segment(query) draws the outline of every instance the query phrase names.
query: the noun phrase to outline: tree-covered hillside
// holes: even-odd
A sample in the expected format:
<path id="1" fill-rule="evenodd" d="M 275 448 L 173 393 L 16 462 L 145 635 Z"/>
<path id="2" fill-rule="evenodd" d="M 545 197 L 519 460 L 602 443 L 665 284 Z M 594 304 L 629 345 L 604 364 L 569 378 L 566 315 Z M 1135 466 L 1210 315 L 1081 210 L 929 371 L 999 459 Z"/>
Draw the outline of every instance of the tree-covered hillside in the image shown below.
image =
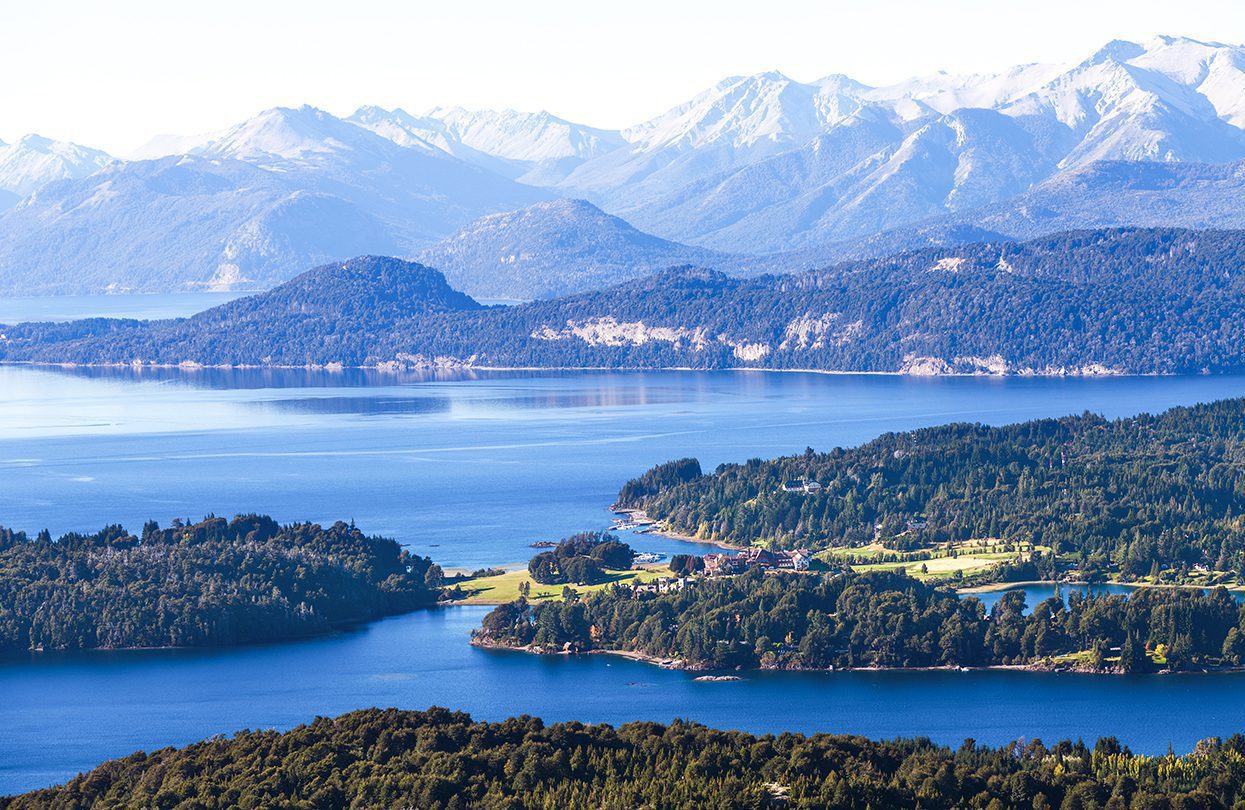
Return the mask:
<path id="1" fill-rule="evenodd" d="M 29 325 L 6 327 L 0 337 L 0 357 L 9 361 L 172 364 L 406 366 L 813 369 L 918 373 L 1216 373 L 1245 369 L 1245 274 L 1245 232 L 1124 229 L 1068 233 L 1023 243 L 989 243 L 934 249 L 792 275 L 737 279 L 712 271 L 684 268 L 593 293 L 511 307 L 481 309 L 467 297 L 453 295 L 440 274 L 420 265 L 372 257 L 326 266 L 262 295 L 235 301 L 186 320 L 147 324 L 91 321 L 66 326 Z"/>
<path id="2" fill-rule="evenodd" d="M 919 739 L 876 742 L 853 736 L 783 734 L 778 736 L 714 730 L 689 722 L 586 726 L 577 722 L 549 725 L 526 715 L 496 723 L 473 722 L 468 715 L 433 707 L 423 712 L 371 709 L 315 721 L 287 732 L 253 731 L 115 760 L 58 787 L 0 800 L 3 810 L 104 807 L 219 808 L 420 808 L 424 810 L 555 808 L 716 808 L 724 810 L 767 808 L 978 808 L 1136 808 L 1146 810 L 1231 807 L 1245 798 L 1245 737 L 1204 741 L 1189 755 L 1136 756 L 1112 737 L 1101 739 L 1092 748 L 1082 743 L 1025 741 L 993 748 L 967 741 L 956 750 Z"/>
<path id="3" fill-rule="evenodd" d="M 897 550 L 920 548 L 953 540 L 991 538 L 1049 546 L 1061 553 L 1076 553 L 1083 569 L 1102 571 L 1113 566 L 1126 578 L 1146 577 L 1156 566 L 1202 567 L 1245 576 L 1245 399 L 1235 399 L 1111 421 L 1090 414 L 997 427 L 975 424 L 958 424 L 885 435 L 855 448 L 722 465 L 713 472 L 686 480 L 656 470 L 622 488 L 621 505 L 638 508 L 683 533 L 740 544 L 769 540 L 783 547 L 857 546 L 875 541 Z M 782 483 L 804 476 L 822 486 L 812 493 L 782 491 Z"/>
<path id="4" fill-rule="evenodd" d="M 443 272 L 453 286 L 479 298 L 506 298 L 528 300 L 603 288 L 676 266 L 690 264 L 710 266 L 730 258 L 724 254 L 666 240 L 640 231 L 618 217 L 611 216 L 585 200 L 558 199 L 511 212 L 487 215 L 418 254 L 418 260 Z"/>
<path id="5" fill-rule="evenodd" d="M 0 528 L 0 650 L 67 649 L 219 645 L 304 637 L 347 624 L 403 612 L 436 603 L 436 570 L 428 559 L 411 556 L 393 540 L 365 535 L 352 525 L 339 522 L 327 527 L 307 523 L 282 526 L 267 516 L 246 515 L 227 520 L 213 516 L 193 524 L 175 521 L 166 529 L 150 521 L 138 537 L 115 524 L 93 535 L 69 534 L 54 541 L 46 532 L 34 537 Z"/>

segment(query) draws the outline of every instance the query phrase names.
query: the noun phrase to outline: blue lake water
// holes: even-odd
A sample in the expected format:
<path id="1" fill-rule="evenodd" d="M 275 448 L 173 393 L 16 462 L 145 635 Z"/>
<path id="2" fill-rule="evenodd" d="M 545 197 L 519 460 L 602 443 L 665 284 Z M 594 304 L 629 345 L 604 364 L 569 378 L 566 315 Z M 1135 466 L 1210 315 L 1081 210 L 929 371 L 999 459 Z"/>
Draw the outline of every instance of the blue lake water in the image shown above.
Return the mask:
<path id="1" fill-rule="evenodd" d="M 721 462 L 860 443 L 882 432 L 962 420 L 999 423 L 1092 410 L 1115 416 L 1245 394 L 1245 378 L 944 379 L 757 373 L 575 373 L 382 376 L 357 372 L 65 372 L 0 366 L 0 523 L 20 529 L 91 530 L 116 520 L 136 528 L 144 521 L 261 510 L 283 521 L 353 519 L 365 530 L 389 535 L 450 567 L 521 563 L 531 555 L 530 543 L 608 524 L 607 508 L 622 481 L 661 461 L 694 454 L 708 469 Z M 465 640 L 483 611 L 457 608 L 390 619 L 353 632 L 305 642 L 216 651 L 164 651 L 20 656 L 0 664 L 0 794 L 50 784 L 115 756 L 249 727 L 286 727 L 326 714 L 373 705 L 419 708 L 435 703 L 493 719 L 524 711 L 554 720 L 617 721 L 689 717 L 728 729 L 853 732 L 876 737 L 927 735 L 945 743 L 1117 735 L 1138 750 L 1188 749 L 1198 738 L 1245 729 L 1245 677 L 1223 675 L 1126 678 L 1001 672 L 756 674 L 739 683 L 697 684 L 687 676 L 605 656 L 556 660 L 470 649 Z M 641 535 L 637 548 L 669 552 L 688 545 Z"/>
<path id="2" fill-rule="evenodd" d="M 166 293 L 126 293 L 110 295 L 85 295 L 30 297 L 0 297 L 0 324 L 11 324 L 23 322 L 60 322 L 102 317 L 154 320 L 185 317 L 243 296 L 254 294 L 255 291 L 231 291 L 227 292 L 198 291 Z M 485 305 L 514 305 L 524 302 L 514 299 L 477 299 Z"/>
<path id="3" fill-rule="evenodd" d="M 1101 595 L 1106 594 L 1127 595 L 1136 591 L 1138 587 L 1111 583 L 1079 584 L 1060 583 L 1057 587 L 1054 583 L 1023 584 L 1004 590 L 980 592 L 971 594 L 985 605 L 987 612 L 999 601 L 1007 590 L 1021 590 L 1025 592 L 1027 611 L 1031 611 L 1036 605 L 1047 599 L 1057 595 L 1066 603 L 1072 593 Z M 1245 591 L 1230 591 L 1231 595 L 1239 602 L 1245 601 Z"/>
<path id="4" fill-rule="evenodd" d="M 183 292 L 179 293 L 58 296 L 40 297 L 0 297 L 0 324 L 10 324 L 28 321 L 62 322 L 97 317 L 137 318 L 155 320 L 187 316 L 248 294 L 244 292 Z"/>

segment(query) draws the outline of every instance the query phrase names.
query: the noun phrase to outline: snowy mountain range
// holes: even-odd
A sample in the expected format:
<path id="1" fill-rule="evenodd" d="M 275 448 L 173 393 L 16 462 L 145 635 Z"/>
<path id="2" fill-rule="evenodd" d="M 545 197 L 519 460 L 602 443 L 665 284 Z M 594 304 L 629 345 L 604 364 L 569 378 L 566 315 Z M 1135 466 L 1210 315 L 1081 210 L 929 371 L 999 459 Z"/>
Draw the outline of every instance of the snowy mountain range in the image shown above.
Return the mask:
<path id="1" fill-rule="evenodd" d="M 113 159 L 104 152 L 70 143 L 59 142 L 30 133 L 9 145 L 0 140 L 0 211 L 52 181 L 85 177 L 108 165 Z M 10 204 L 3 202 L 7 198 Z"/>
<path id="2" fill-rule="evenodd" d="M 37 294 L 125 290 L 265 288 L 317 263 L 363 253 L 409 254 L 483 214 L 525 206 L 551 195 L 454 158 L 437 148 L 408 148 L 314 108 L 268 110 L 181 156 L 115 163 L 85 178 L 50 183 L 0 215 L 0 289 Z"/>
<path id="3" fill-rule="evenodd" d="M 1223 162 L 1245 159 L 1245 48 L 1162 36 L 1144 44 L 1113 42 L 1072 66 L 1028 65 L 997 75 L 922 77 L 888 87 L 872 88 L 837 77 L 792 89 L 793 81 L 768 73 L 703 95 L 693 110 L 681 113 L 681 127 L 706 140 L 696 151 L 714 157 L 709 161 L 691 159 L 680 140 L 638 144 L 626 162 L 609 155 L 586 163 L 559 186 L 568 193 L 586 194 L 607 209 L 663 236 L 723 250 L 765 252 L 857 238 L 905 224 L 998 202 L 1064 172 L 1101 160 Z M 789 149 L 772 146 L 787 137 L 797 142 L 811 122 L 825 116 L 827 83 L 835 89 L 834 113 L 818 133 Z M 640 166 L 662 167 L 640 177 Z"/>
<path id="4" fill-rule="evenodd" d="M 216 133 L 194 137 L 161 136 L 139 150 L 138 159 L 116 162 L 101 152 L 31 137 L 0 149 L 0 290 L 31 292 L 269 286 L 314 263 L 361 253 L 431 256 L 432 244 L 463 278 L 511 278 L 509 296 L 541 295 L 634 275 L 656 258 L 703 250 L 764 256 L 828 256 L 979 232 L 1027 237 L 1044 228 L 1113 224 L 1245 225 L 1238 163 L 1245 160 L 1245 47 L 1160 36 L 1144 43 L 1113 41 L 1077 64 L 1024 64 L 999 74 L 925 76 L 875 87 L 838 74 L 803 83 L 776 72 L 729 78 L 650 120 L 618 132 L 575 123 L 545 112 L 473 111 L 447 106 L 420 114 L 364 106 L 345 119 L 311 107 L 274 109 Z M 514 211 L 555 198 L 582 198 L 610 215 L 573 205 L 545 207 L 471 224 L 478 217 Z M 601 260 L 591 261 L 592 233 L 600 240 Z M 554 238 L 560 221 L 570 235 L 562 243 Z"/>
<path id="5" fill-rule="evenodd" d="M 423 116 L 414 116 L 401 109 L 389 111 L 379 107 L 361 107 L 348 120 L 405 146 L 432 146 L 466 161 L 528 184 L 543 186 L 554 184 L 583 162 L 621 148 L 626 143 L 621 133 L 589 127 L 560 119 L 547 112 L 527 113 L 512 111 L 471 111 L 458 107 L 433 109 Z"/>
<path id="6" fill-rule="evenodd" d="M 801 249 L 755 257 L 736 255 L 713 266 L 736 275 L 788 273 L 821 268 L 843 261 L 876 258 L 934 246 L 951 247 L 972 243 L 1020 240 L 1069 231 L 1127 226 L 1230 230 L 1245 230 L 1245 162 L 1216 164 L 1143 161 L 1101 161 L 1060 173 L 1013 198 L 958 214 L 950 214 L 855 239 L 815 245 Z"/>

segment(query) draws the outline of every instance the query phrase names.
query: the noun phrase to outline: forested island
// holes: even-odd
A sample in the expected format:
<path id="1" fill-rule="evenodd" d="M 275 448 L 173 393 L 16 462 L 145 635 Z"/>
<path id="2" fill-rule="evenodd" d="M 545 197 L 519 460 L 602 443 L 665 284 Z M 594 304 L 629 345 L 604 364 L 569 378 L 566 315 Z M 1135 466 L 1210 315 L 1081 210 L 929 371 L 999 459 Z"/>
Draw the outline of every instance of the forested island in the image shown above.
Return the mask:
<path id="1" fill-rule="evenodd" d="M 68 649 L 214 646 L 305 637 L 355 623 L 432 605 L 437 601 L 440 569 L 428 559 L 410 555 L 391 539 L 366 535 L 354 526 L 339 522 L 326 527 L 310 523 L 283 525 L 266 516 L 244 515 L 228 520 L 214 516 L 195 523 L 176 520 L 165 529 L 150 521 L 137 536 L 114 524 L 94 534 L 67 534 L 55 540 L 45 531 L 34 537 L 0 528 L 0 651 Z"/>
<path id="2" fill-rule="evenodd" d="M 855 736 L 782 734 L 777 736 L 715 730 L 691 722 L 634 722 L 616 728 L 575 722 L 549 725 L 527 715 L 494 723 L 476 722 L 468 715 L 433 707 L 425 712 L 369 709 L 315 721 L 287 732 L 251 731 L 111 761 L 60 786 L 0 800 L 2 810 L 76 807 L 312 808 L 391 807 L 456 810 L 468 808 L 669 808 L 710 807 L 731 810 L 763 808 L 976 808 L 980 810 L 1076 808 L 1196 809 L 1233 807 L 1245 800 L 1245 736 L 1205 740 L 1187 755 L 1137 756 L 1113 738 L 1100 738 L 1092 748 L 1081 742 L 1021 741 L 993 748 L 967 740 L 955 750 L 920 738 L 878 742 Z"/>
<path id="3" fill-rule="evenodd" d="M 536 652 L 614 652 L 688 670 L 767 669 L 821 670 L 866 668 L 1017 667 L 1127 673 L 1237 667 L 1245 660 L 1245 610 L 1223 589 L 1140 588 L 1128 595 L 1072 593 L 1067 601 L 1052 596 L 1026 612 L 1025 593 L 1019 590 L 1006 592 L 988 614 L 979 599 L 959 596 L 952 590 L 892 572 L 821 574 L 753 571 L 736 576 L 698 579 L 686 587 L 653 592 L 621 585 L 557 602 L 531 604 L 522 598 L 491 610 L 473 638 L 477 644 Z"/>
<path id="4" fill-rule="evenodd" d="M 705 475 L 693 458 L 661 465 L 621 487 L 619 505 L 641 510 L 677 533 L 734 544 L 829 550 L 836 557 L 917 554 L 985 542 L 999 549 L 1046 549 L 1048 553 L 1026 554 L 1012 571 L 997 571 L 999 580 L 1052 579 L 1074 572 L 1078 578 L 1212 585 L 1239 582 L 1245 575 L 1245 533 L 1240 524 L 1245 505 L 1245 399 L 1235 399 L 1111 421 L 1091 414 L 994 427 L 978 424 L 955 424 L 882 436 L 859 447 L 723 465 Z"/>
<path id="5" fill-rule="evenodd" d="M 98 365 L 333 366 L 388 368 L 586 368 L 801 369 L 918 374 L 983 373 L 996 374 L 1220 373 L 1245 369 L 1245 277 L 1237 272 L 1245 255 L 1245 232 L 1126 228 L 1071 232 L 1023 242 L 993 242 L 929 249 L 787 275 L 734 278 L 709 269 L 681 268 L 603 290 L 510 307 L 484 307 L 451 287 L 436 269 L 392 258 L 366 257 L 319 267 L 267 292 L 221 305 L 185 320 L 154 322 L 96 319 L 64 324 L 26 324 L 0 328 L 0 361 Z"/>

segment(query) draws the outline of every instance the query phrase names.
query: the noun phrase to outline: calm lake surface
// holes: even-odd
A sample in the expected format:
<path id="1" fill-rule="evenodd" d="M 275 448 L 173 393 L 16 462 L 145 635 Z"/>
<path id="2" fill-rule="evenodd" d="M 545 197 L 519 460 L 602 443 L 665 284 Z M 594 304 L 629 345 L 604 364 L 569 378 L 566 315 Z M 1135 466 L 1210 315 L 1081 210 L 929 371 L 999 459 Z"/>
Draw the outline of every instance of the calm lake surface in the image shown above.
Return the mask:
<path id="1" fill-rule="evenodd" d="M 987 612 L 997 603 L 1008 590 L 1020 590 L 1025 592 L 1027 612 L 1031 612 L 1034 607 L 1046 599 L 1059 595 L 1066 605 L 1070 595 L 1074 593 L 1100 595 L 1112 594 L 1127 595 L 1136 591 L 1138 587 L 1111 583 L 1079 584 L 1060 583 L 1057 587 L 1054 583 L 1038 583 L 1014 586 L 1005 590 L 989 591 L 971 594 L 984 604 Z M 1239 602 L 1245 601 L 1245 592 L 1233 590 L 1229 593 Z"/>
<path id="2" fill-rule="evenodd" d="M 692 454 L 708 469 L 721 462 L 860 443 L 884 432 L 960 420 L 1000 423 L 1093 410 L 1111 417 L 1245 394 L 1245 378 L 945 379 L 751 373 L 503 373 L 440 377 L 294 372 L 66 372 L 0 366 L 0 523 L 20 529 L 91 530 L 115 521 L 137 529 L 143 520 L 260 511 L 283 521 L 353 519 L 366 531 L 389 535 L 449 567 L 518 564 L 531 556 L 531 542 L 609 524 L 607 508 L 623 481 L 662 461 Z M 419 708 L 437 703 L 493 720 L 524 711 L 557 720 L 611 721 L 689 717 L 719 727 L 758 731 L 852 732 L 877 737 L 926 735 L 945 743 L 1116 735 L 1139 751 L 1187 750 L 1198 739 L 1245 729 L 1245 677 L 1230 675 L 1122 677 L 994 672 L 751 674 L 742 682 L 706 684 L 682 674 L 603 656 L 567 660 L 474 650 L 465 643 L 484 610 L 455 608 L 386 620 L 352 632 L 312 641 L 229 650 L 25 655 L 0 662 L 0 794 L 59 782 L 108 758 L 248 727 L 288 727 L 315 717 L 373 705 Z M 636 547 L 668 553 L 690 545 L 639 535 Z"/>
<path id="3" fill-rule="evenodd" d="M 0 324 L 11 324 L 26 321 L 60 322 L 99 317 L 150 319 L 155 320 L 187 316 L 249 294 L 236 292 L 200 292 L 32 297 L 0 297 Z"/>

